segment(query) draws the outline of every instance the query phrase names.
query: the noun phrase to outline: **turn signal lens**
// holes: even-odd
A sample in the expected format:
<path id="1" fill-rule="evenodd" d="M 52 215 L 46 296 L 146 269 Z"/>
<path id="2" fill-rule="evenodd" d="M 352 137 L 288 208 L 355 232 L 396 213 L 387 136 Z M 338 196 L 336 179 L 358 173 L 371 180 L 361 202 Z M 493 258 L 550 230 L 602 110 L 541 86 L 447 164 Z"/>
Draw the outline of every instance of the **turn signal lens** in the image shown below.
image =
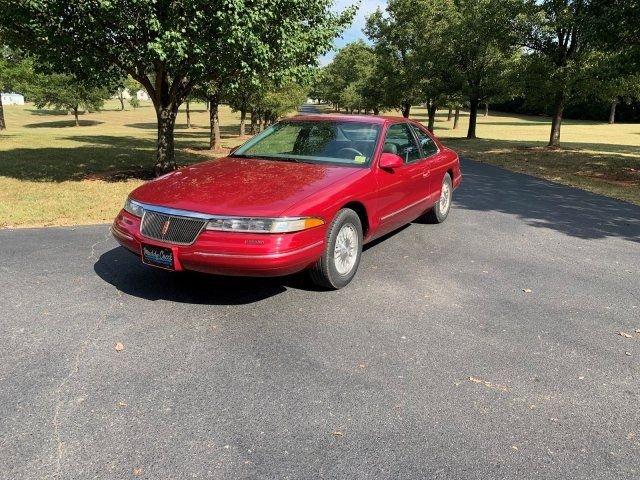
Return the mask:
<path id="1" fill-rule="evenodd" d="M 207 225 L 207 230 L 220 231 L 229 231 L 259 233 L 288 233 L 300 231 L 319 226 L 325 224 L 322 219 L 313 217 L 291 218 L 274 218 L 224 217 L 219 217 L 209 221 Z"/>
<path id="2" fill-rule="evenodd" d="M 324 223 L 323 219 L 317 218 L 307 218 L 306 220 L 305 218 L 304 228 L 307 229 L 323 225 Z"/>

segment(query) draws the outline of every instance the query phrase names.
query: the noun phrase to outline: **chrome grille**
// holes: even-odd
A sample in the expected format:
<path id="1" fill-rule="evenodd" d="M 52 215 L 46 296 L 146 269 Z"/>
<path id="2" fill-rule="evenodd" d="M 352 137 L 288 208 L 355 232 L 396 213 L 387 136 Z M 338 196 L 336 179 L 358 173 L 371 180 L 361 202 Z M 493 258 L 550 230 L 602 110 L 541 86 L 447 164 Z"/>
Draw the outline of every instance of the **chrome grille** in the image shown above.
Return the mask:
<path id="1" fill-rule="evenodd" d="M 168 215 L 152 211 L 146 210 L 143 216 L 141 226 L 141 233 L 146 237 L 170 243 L 189 245 L 193 243 L 206 224 L 206 220 L 200 219 Z"/>

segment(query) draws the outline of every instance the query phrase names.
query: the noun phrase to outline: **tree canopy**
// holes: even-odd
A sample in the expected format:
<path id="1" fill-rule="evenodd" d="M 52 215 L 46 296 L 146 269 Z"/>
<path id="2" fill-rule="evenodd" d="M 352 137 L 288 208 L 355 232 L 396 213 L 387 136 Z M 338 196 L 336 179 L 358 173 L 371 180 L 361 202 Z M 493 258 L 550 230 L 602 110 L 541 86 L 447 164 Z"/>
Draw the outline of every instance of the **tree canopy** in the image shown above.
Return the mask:
<path id="1" fill-rule="evenodd" d="M 97 2 L 81 0 L 0 0 L 1 21 L 10 41 L 30 51 L 42 65 L 56 73 L 69 73 L 79 79 L 104 84 L 130 75 L 147 90 L 156 110 L 158 120 L 157 171 L 162 172 L 175 167 L 173 131 L 178 108 L 196 85 L 209 82 L 237 83 L 241 77 L 260 71 L 263 76 L 280 76 L 284 73 L 291 75 L 315 63 L 318 56 L 329 48 L 333 39 L 348 25 L 354 13 L 353 7 L 337 14 L 332 11 L 332 0 L 259 0 L 251 2 L 240 0 L 187 0 L 179 2 L 168 0 L 114 0 Z"/>
<path id="2" fill-rule="evenodd" d="M 74 115 L 75 125 L 80 126 L 79 117 L 80 111 L 97 111 L 101 109 L 105 100 L 111 96 L 110 90 L 104 87 L 100 87 L 82 82 L 70 75 L 60 74 L 34 75 L 28 87 L 27 92 L 37 108 L 50 107 L 68 111 Z"/>

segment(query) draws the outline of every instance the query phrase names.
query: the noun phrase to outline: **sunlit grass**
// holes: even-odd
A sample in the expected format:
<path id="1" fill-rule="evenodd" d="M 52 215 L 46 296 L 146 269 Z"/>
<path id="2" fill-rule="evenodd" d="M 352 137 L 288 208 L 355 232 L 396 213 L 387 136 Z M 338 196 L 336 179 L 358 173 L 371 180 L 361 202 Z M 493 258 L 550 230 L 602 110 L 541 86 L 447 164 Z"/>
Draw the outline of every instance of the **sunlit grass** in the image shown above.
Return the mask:
<path id="1" fill-rule="evenodd" d="M 38 110 L 32 105 L 4 107 L 8 129 L 0 134 L 0 226 L 64 225 L 110 221 L 119 210 L 128 192 L 151 176 L 155 158 L 156 122 L 154 108 L 148 103 L 135 110 L 128 106 L 126 111 L 120 111 L 118 101 L 108 101 L 103 111 L 81 115 L 81 127 L 75 127 L 73 117 L 62 112 Z M 209 152 L 209 116 L 204 104 L 191 104 L 192 128 L 187 129 L 184 109 L 178 116 L 176 132 L 177 163 L 184 165 L 221 155 Z M 222 105 L 220 115 L 223 147 L 229 148 L 239 143 L 239 115 Z"/>
<path id="2" fill-rule="evenodd" d="M 458 129 L 452 130 L 453 121 L 447 121 L 447 112 L 438 112 L 435 133 L 449 146 L 455 149 L 463 156 L 500 166 L 515 171 L 526 173 L 561 183 L 578 187 L 597 193 L 640 204 L 640 124 L 609 124 L 600 122 L 569 120 L 564 120 L 561 132 L 562 148 L 550 149 L 546 147 L 550 131 L 550 119 L 546 117 L 510 115 L 493 112 L 487 117 L 478 116 L 477 139 L 469 141 L 465 138 L 469 120 L 466 114 L 461 117 Z M 412 117 L 426 123 L 426 108 L 413 107 Z"/>
<path id="3" fill-rule="evenodd" d="M 110 101 L 102 112 L 90 113 L 81 116 L 82 127 L 75 127 L 72 117 L 62 112 L 36 110 L 32 105 L 4 107 L 8 129 L 0 134 L 0 226 L 68 225 L 111 221 L 121 206 L 128 192 L 150 177 L 154 163 L 156 131 L 155 112 L 149 103 L 135 110 L 120 111 L 118 102 Z M 439 112 L 436 123 L 436 134 L 464 156 L 640 204 L 640 124 L 609 125 L 605 123 L 565 120 L 562 130 L 563 149 L 551 150 L 545 147 L 549 133 L 549 119 L 542 117 L 506 115 L 492 112 L 489 117 L 479 116 L 478 140 L 465 140 L 467 117 L 463 114 L 458 130 L 452 130 L 452 121 L 446 121 L 446 112 Z M 209 150 L 209 118 L 204 104 L 192 104 L 192 128 L 187 130 L 184 110 L 180 112 L 176 132 L 177 162 L 182 165 L 205 160 L 214 156 Z M 222 146 L 228 148 L 238 144 L 239 116 L 224 105 L 221 109 Z M 413 107 L 413 118 L 426 122 L 425 108 Z"/>

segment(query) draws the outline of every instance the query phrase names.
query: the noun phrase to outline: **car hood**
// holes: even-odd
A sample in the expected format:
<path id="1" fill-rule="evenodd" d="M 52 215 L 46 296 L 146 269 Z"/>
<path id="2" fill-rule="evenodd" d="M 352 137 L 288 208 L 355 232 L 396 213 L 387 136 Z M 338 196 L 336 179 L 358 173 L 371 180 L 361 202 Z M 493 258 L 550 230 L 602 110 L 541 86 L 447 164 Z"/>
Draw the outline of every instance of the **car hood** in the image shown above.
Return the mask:
<path id="1" fill-rule="evenodd" d="M 303 199 L 362 170 L 357 168 L 342 166 L 226 157 L 186 167 L 146 183 L 135 190 L 130 197 L 140 202 L 214 215 L 262 216 L 277 216 Z"/>

